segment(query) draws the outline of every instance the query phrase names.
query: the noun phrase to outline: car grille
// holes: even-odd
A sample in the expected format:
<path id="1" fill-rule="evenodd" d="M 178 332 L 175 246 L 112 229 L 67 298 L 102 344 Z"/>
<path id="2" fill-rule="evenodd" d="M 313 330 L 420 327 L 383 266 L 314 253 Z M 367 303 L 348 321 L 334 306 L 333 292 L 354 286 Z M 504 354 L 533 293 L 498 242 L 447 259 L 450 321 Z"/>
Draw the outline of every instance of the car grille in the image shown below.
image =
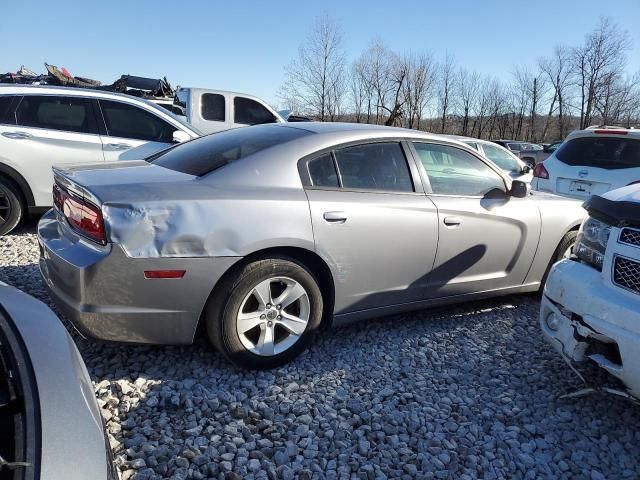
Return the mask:
<path id="1" fill-rule="evenodd" d="M 622 243 L 634 246 L 640 246 L 640 230 L 629 228 L 623 228 L 620 234 L 619 239 L 620 243 Z"/>
<path id="2" fill-rule="evenodd" d="M 613 282 L 618 285 L 624 288 L 640 294 L 640 262 L 639 262 L 622 257 L 616 256 L 614 260 Z"/>

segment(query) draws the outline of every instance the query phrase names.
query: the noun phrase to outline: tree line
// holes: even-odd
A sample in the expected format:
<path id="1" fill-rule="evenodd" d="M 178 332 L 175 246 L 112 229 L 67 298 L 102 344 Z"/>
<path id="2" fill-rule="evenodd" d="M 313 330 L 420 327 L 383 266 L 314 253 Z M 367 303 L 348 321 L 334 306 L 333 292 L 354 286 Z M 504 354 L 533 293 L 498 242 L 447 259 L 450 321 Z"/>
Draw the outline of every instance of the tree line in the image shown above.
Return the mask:
<path id="1" fill-rule="evenodd" d="M 534 67 L 515 65 L 510 80 L 503 80 L 464 68 L 449 54 L 438 58 L 428 51 L 400 53 L 389 49 L 382 40 L 375 40 L 356 58 L 349 63 L 344 47 L 344 39 L 340 26 L 328 16 L 317 19 L 297 55 L 285 68 L 285 81 L 277 94 L 286 108 L 321 121 L 345 121 L 388 125 L 482 138 L 510 138 L 538 142 L 547 142 L 562 139 L 573 129 L 604 124 L 630 126 L 640 123 L 640 71 L 634 75 L 626 75 L 627 57 L 632 45 L 629 36 L 608 18 L 602 18 L 598 26 L 586 35 L 583 43 L 577 46 L 557 45 L 550 55 L 538 58 Z"/>

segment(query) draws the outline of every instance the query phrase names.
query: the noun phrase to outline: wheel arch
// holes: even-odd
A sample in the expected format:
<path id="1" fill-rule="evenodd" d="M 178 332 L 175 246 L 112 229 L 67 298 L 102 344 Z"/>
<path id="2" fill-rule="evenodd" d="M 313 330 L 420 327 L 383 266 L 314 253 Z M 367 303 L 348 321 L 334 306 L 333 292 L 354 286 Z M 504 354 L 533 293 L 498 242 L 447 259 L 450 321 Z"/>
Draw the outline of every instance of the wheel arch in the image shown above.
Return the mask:
<path id="1" fill-rule="evenodd" d="M 209 299 L 214 295 L 221 284 L 230 276 L 235 274 L 247 264 L 257 260 L 272 257 L 288 257 L 300 263 L 311 271 L 317 280 L 322 294 L 324 305 L 321 327 L 325 329 L 330 327 L 333 319 L 333 313 L 335 298 L 335 285 L 332 273 L 326 262 L 315 251 L 300 247 L 287 246 L 285 247 L 274 247 L 266 248 L 250 253 L 234 264 L 220 277 L 213 287 L 209 295 Z M 205 307 L 200 314 L 197 328 L 198 334 L 202 331 L 204 324 Z"/>
<path id="2" fill-rule="evenodd" d="M 0 163 L 0 177 L 4 177 L 8 179 L 14 183 L 19 189 L 28 208 L 35 205 L 34 197 L 30 187 L 29 187 L 28 183 L 21 174 L 11 167 L 7 165 Z"/>

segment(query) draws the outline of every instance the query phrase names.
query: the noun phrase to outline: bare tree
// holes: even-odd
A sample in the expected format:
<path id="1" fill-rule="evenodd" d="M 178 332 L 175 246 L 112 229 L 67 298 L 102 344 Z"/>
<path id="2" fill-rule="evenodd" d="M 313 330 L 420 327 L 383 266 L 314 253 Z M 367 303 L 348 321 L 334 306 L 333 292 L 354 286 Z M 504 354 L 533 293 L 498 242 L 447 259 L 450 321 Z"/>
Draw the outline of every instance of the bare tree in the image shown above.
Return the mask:
<path id="1" fill-rule="evenodd" d="M 446 53 L 444 60 L 439 64 L 438 93 L 438 101 L 441 121 L 440 128 L 441 133 L 445 133 L 447 116 L 451 107 L 451 98 L 453 90 L 455 86 L 456 77 L 455 72 L 455 63 L 453 57 Z"/>
<path id="2" fill-rule="evenodd" d="M 307 39 L 299 48 L 298 55 L 285 69 L 286 81 L 279 93 L 280 98 L 288 105 L 304 105 L 304 113 L 313 116 L 322 121 L 333 120 L 339 114 L 342 103 L 345 87 L 346 59 L 342 46 L 342 32 L 338 25 L 326 15 L 317 19 Z"/>
<path id="3" fill-rule="evenodd" d="M 600 96 L 605 94 L 615 74 L 623 71 L 626 64 L 626 53 L 630 48 L 631 44 L 627 31 L 622 31 L 608 18 L 602 18 L 598 28 L 588 34 L 583 45 L 573 49 L 572 59 L 574 76 L 579 91 L 580 105 L 580 128 L 585 128 L 591 124 L 593 115 Z"/>
<path id="4" fill-rule="evenodd" d="M 465 136 L 470 134 L 469 125 L 473 106 L 476 101 L 476 97 L 478 93 L 480 78 L 477 72 L 470 72 L 464 69 L 459 69 L 457 76 L 457 93 L 459 108 L 462 113 L 462 119 L 461 134 Z"/>
<path id="5" fill-rule="evenodd" d="M 405 108 L 406 126 L 409 128 L 414 128 L 419 129 L 429 97 L 431 91 L 433 87 L 435 74 L 435 63 L 431 54 L 426 53 L 422 53 L 418 55 L 412 53 L 405 56 L 404 63 L 406 65 L 407 73 L 403 86 L 403 92 Z"/>
<path id="6" fill-rule="evenodd" d="M 538 63 L 540 71 L 546 76 L 548 81 L 552 87 L 553 96 L 548 106 L 548 112 L 541 138 L 546 139 L 549 128 L 550 119 L 556 110 L 557 105 L 559 138 L 564 138 L 567 133 L 567 129 L 565 116 L 567 112 L 568 92 L 571 74 L 570 65 L 570 51 L 567 47 L 561 46 L 556 46 L 552 57 L 540 59 Z"/>

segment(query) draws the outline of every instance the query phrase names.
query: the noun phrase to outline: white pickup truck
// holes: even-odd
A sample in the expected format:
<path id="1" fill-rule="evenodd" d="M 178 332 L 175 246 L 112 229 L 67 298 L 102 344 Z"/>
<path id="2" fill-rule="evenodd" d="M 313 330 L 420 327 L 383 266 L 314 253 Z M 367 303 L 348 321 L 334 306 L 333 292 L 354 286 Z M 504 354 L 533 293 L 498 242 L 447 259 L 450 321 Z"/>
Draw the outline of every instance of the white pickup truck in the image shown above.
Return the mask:
<path id="1" fill-rule="evenodd" d="M 265 102 L 258 98 L 250 95 L 227 91 L 196 88 L 179 88 L 175 94 L 174 105 L 184 110 L 187 122 L 204 134 L 213 133 L 239 127 L 268 123 L 278 123 L 285 122 L 284 118 Z"/>

